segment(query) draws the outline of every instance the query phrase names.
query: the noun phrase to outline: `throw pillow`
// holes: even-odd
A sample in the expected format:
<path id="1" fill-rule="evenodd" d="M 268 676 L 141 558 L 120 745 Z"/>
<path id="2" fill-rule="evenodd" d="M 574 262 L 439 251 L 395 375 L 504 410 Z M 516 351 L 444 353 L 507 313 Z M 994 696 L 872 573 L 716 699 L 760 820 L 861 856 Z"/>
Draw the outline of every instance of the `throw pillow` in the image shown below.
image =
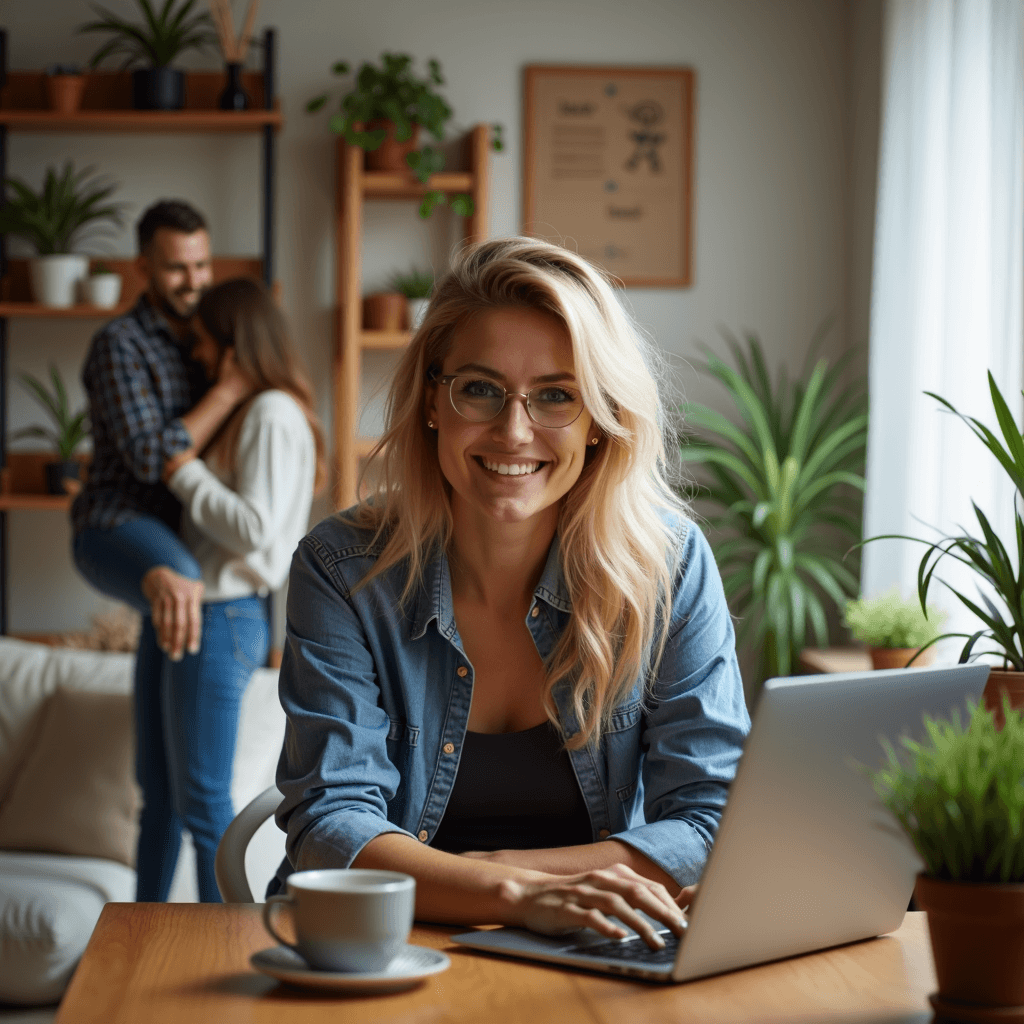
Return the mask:
<path id="1" fill-rule="evenodd" d="M 125 695 L 58 688 L 48 699 L 34 747 L 22 765 L 0 813 L 0 849 L 56 853 L 109 859 L 133 866 L 139 803 L 133 777 L 133 732 L 131 698 Z"/>

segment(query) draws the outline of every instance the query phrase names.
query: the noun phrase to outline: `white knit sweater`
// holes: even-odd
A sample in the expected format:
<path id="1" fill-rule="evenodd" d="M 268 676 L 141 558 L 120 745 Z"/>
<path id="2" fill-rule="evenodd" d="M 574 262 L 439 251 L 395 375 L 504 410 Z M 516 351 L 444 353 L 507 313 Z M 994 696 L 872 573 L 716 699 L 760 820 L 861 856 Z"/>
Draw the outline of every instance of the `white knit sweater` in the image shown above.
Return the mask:
<path id="1" fill-rule="evenodd" d="M 183 538 L 201 565 L 205 590 L 204 601 L 223 601 L 278 589 L 285 582 L 296 546 L 307 531 L 315 476 L 315 443 L 307 420 L 296 400 L 282 390 L 260 392 L 248 409 L 239 433 L 238 446 L 232 466 L 195 459 L 178 468 L 167 484 L 184 505 Z"/>

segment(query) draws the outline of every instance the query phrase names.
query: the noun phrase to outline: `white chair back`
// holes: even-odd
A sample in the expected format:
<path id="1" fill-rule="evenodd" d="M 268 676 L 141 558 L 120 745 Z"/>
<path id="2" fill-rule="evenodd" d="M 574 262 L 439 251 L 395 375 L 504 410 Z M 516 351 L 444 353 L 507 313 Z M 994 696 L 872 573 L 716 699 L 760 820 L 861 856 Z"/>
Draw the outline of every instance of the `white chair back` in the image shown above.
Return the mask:
<path id="1" fill-rule="evenodd" d="M 263 792 L 242 809 L 227 828 L 218 846 L 215 861 L 215 875 L 222 899 L 228 903 L 250 903 L 254 902 L 245 869 L 245 852 L 252 837 L 263 823 L 274 814 L 283 797 L 275 785 Z"/>

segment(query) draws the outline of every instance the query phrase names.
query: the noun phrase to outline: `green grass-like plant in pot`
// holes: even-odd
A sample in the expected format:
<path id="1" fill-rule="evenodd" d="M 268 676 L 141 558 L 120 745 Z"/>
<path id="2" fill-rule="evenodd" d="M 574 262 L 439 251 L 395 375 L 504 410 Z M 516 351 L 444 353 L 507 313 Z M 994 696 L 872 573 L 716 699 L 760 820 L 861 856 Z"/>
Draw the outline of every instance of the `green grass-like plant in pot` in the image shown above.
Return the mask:
<path id="1" fill-rule="evenodd" d="M 435 59 L 429 60 L 427 78 L 419 77 L 413 70 L 413 59 L 410 55 L 383 52 L 379 67 L 369 62 L 362 64 L 349 91 L 342 98 L 340 111 L 332 116 L 329 123 L 331 130 L 343 136 L 350 145 L 363 149 L 366 155 L 366 168 L 373 170 L 411 170 L 422 184 L 427 184 L 431 175 L 445 170 L 445 155 L 439 148 L 431 144 L 419 145 L 419 130 L 423 127 L 438 144 L 444 140 L 446 126 L 454 112 L 437 90 L 444 82 L 440 63 Z M 441 189 L 431 189 L 423 195 L 419 211 L 422 218 L 428 217 L 436 206 L 449 203 L 453 212 L 460 216 L 469 216 L 474 210 L 473 199 L 466 193 L 449 198 Z M 491 127 L 491 148 L 496 151 L 504 150 L 502 125 L 494 123 Z M 329 96 L 324 93 L 308 101 L 306 109 L 311 113 L 318 111 L 328 102 Z M 338 77 L 348 76 L 351 67 L 345 62 L 336 62 L 331 70 Z"/>
<path id="2" fill-rule="evenodd" d="M 1015 490 L 1012 511 L 1014 534 L 1010 548 L 993 528 L 986 513 L 972 501 L 979 529 L 974 534 L 964 530 L 931 541 L 900 534 L 875 536 L 864 543 L 887 539 L 907 540 L 927 545 L 918 568 L 918 598 L 924 609 L 932 582 L 942 583 L 983 625 L 973 633 L 946 633 L 932 641 L 953 637 L 965 640 L 959 659 L 962 664 L 981 655 L 994 656 L 1002 664 L 991 670 L 983 699 L 1000 723 L 1002 712 L 1002 694 L 1008 695 L 1012 707 L 1024 709 L 1024 522 L 1020 502 L 1024 492 L 1024 438 L 990 371 L 988 375 L 990 395 L 1001 438 L 979 419 L 960 413 L 950 402 L 935 393 L 925 392 L 966 425 L 1004 469 Z M 976 577 L 978 596 L 974 599 L 936 574 L 947 559 L 968 567 Z"/>
<path id="3" fill-rule="evenodd" d="M 94 173 L 91 167 L 77 171 L 69 160 L 60 172 L 54 167 L 47 168 L 41 189 L 37 192 L 22 179 L 11 177 L 5 180 L 10 192 L 7 202 L 0 209 L 0 233 L 22 238 L 36 250 L 37 257 L 30 262 L 30 275 L 34 300 L 45 305 L 58 308 L 70 307 L 76 302 L 78 283 L 88 275 L 88 257 L 73 251 L 83 240 L 85 235 L 101 233 L 122 222 L 122 204 L 107 201 L 117 186 Z"/>
<path id="4" fill-rule="evenodd" d="M 121 70 L 137 64 L 147 65 L 132 71 L 133 105 L 135 109 L 162 110 L 180 110 L 185 104 L 185 73 L 170 66 L 177 56 L 191 49 L 203 49 L 217 42 L 212 19 L 208 11 L 196 10 L 198 0 L 166 0 L 158 6 L 160 0 L 136 0 L 142 18 L 140 22 L 131 21 L 97 4 L 91 5 L 97 19 L 79 27 L 78 33 L 104 33 L 110 36 L 91 57 L 90 67 L 94 69 L 107 58 L 121 57 Z"/>
<path id="5" fill-rule="evenodd" d="M 933 605 L 924 611 L 917 599 L 904 599 L 895 586 L 888 591 L 874 598 L 848 601 L 844 611 L 844 621 L 855 638 L 867 646 L 875 669 L 902 668 L 911 663 L 921 666 L 931 663 L 934 649 L 931 645 L 939 636 L 946 615 Z"/>
<path id="6" fill-rule="evenodd" d="M 51 494 L 76 493 L 80 487 L 80 464 L 74 457 L 76 450 L 89 435 L 90 427 L 86 407 L 72 413 L 65 385 L 55 364 L 49 367 L 53 391 L 32 374 L 22 372 L 17 381 L 49 416 L 53 426 L 32 425 L 13 432 L 12 439 L 35 438 L 49 441 L 56 451 L 57 459 L 46 465 L 47 483 Z"/>
<path id="7" fill-rule="evenodd" d="M 757 336 L 748 335 L 745 349 L 730 334 L 725 336 L 737 368 L 733 369 L 708 351 L 706 372 L 720 380 L 737 409 L 739 423 L 706 406 L 688 402 L 684 407 L 684 436 L 679 450 L 682 460 L 705 466 L 709 479 L 699 492 L 721 510 L 708 519 L 713 530 L 712 544 L 731 611 L 738 617 L 737 642 L 760 653 L 759 678 L 790 675 L 807 643 L 828 644 L 827 604 L 841 607 L 860 590 L 857 576 L 841 558 L 851 542 L 860 537 L 860 493 L 863 489 L 867 418 L 864 383 L 861 379 L 844 380 L 849 354 L 832 364 L 813 357 L 825 329 L 814 339 L 803 371 L 794 379 L 782 368 L 773 383 Z"/>
<path id="8" fill-rule="evenodd" d="M 978 704 L 965 726 L 955 713 L 951 720 L 925 719 L 926 739 L 920 743 L 902 738 L 903 756 L 889 744 L 887 762 L 873 777 L 876 792 L 894 814 L 924 863 L 914 892 L 918 905 L 926 911 L 940 992 L 930 998 L 940 1018 L 955 1020 L 1020 1020 L 1024 1014 L 1024 734 L 1024 719 L 1005 702 L 1002 709 L 1005 720 L 1000 731 L 992 711 Z"/>

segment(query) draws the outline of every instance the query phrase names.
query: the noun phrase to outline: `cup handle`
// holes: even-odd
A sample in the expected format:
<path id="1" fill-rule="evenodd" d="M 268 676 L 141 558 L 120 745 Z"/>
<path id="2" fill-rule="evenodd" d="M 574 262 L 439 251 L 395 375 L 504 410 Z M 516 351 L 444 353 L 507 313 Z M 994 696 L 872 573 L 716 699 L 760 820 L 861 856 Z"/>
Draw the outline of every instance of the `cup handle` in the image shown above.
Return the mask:
<path id="1" fill-rule="evenodd" d="M 279 943 L 294 948 L 295 943 L 281 936 L 274 926 L 274 920 L 276 916 L 275 907 L 287 905 L 293 908 L 295 901 L 289 894 L 277 894 L 269 897 L 263 905 L 262 914 L 263 922 L 266 929 Z"/>

